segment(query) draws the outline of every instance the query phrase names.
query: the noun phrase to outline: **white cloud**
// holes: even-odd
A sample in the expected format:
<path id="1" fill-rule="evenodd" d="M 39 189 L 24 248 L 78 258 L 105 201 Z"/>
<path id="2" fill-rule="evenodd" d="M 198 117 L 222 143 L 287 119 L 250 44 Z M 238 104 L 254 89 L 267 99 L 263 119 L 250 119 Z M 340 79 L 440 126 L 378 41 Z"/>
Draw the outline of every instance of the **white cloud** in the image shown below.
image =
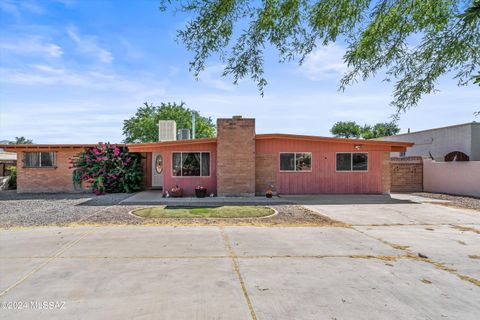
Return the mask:
<path id="1" fill-rule="evenodd" d="M 37 1 L 31 0 L 14 1 L 12 0 L 2 0 L 0 3 L 0 10 L 9 14 L 11 14 L 17 17 L 20 17 L 22 11 L 26 12 L 40 15 L 46 12 L 45 8 L 38 4 Z"/>
<path id="2" fill-rule="evenodd" d="M 223 71 L 225 66 L 223 65 L 214 65 L 206 67 L 200 74 L 199 81 L 213 88 L 225 91 L 230 91 L 234 89 L 234 85 L 223 77 L 222 76 Z"/>
<path id="3" fill-rule="evenodd" d="M 51 42 L 40 36 L 33 36 L 9 42 L 0 42 L 0 49 L 11 51 L 17 54 L 32 55 L 39 54 L 57 58 L 62 56 L 63 52 L 62 48 L 58 45 Z"/>
<path id="4" fill-rule="evenodd" d="M 67 28 L 67 33 L 71 39 L 75 42 L 79 51 L 89 55 L 94 56 L 100 61 L 104 63 L 109 63 L 113 60 L 113 56 L 111 52 L 107 50 L 102 48 L 97 42 L 97 38 L 93 36 L 84 36 L 80 34 L 76 27 L 71 26 Z"/>
<path id="5" fill-rule="evenodd" d="M 80 81 L 81 85 L 65 87 L 45 86 L 32 86 L 27 90 L 17 89 L 29 93 L 22 95 L 0 93 L 4 108 L 0 116 L 0 139 L 10 139 L 16 136 L 24 135 L 39 143 L 60 143 L 109 141 L 118 142 L 122 140 L 122 128 L 123 120 L 129 118 L 145 100 L 155 104 L 165 101 L 185 101 L 189 107 L 200 111 L 202 115 L 218 118 L 239 114 L 257 119 L 257 133 L 270 133 L 274 132 L 330 136 L 329 130 L 335 122 L 349 120 L 371 124 L 388 121 L 390 116 L 395 110 L 388 105 L 391 98 L 388 86 L 381 84 L 376 85 L 373 81 L 350 88 L 346 92 L 324 89 L 313 90 L 300 88 L 278 91 L 268 91 L 263 99 L 255 92 L 238 93 L 238 91 L 220 92 L 215 90 L 195 89 L 195 82 L 187 83 L 174 87 L 169 87 L 143 76 L 141 84 L 129 80 L 141 77 L 103 73 L 85 72 L 81 81 L 74 77 L 69 70 L 41 65 L 34 65 L 36 73 L 61 79 L 72 78 L 68 81 Z M 409 127 L 413 130 L 418 130 L 475 120 L 472 114 L 477 108 L 478 93 L 475 87 L 459 87 L 453 86 L 444 87 L 444 91 L 428 97 L 402 117 L 400 124 L 403 132 Z M 462 108 L 451 109 L 452 104 L 458 104 L 460 96 L 462 100 Z M 441 117 L 432 117 L 432 114 L 446 114 Z M 0 72 L 0 80 L 4 76 Z M 77 76 L 83 75 L 78 71 Z"/>
<path id="6" fill-rule="evenodd" d="M 343 56 L 346 50 L 338 45 L 333 44 L 331 45 L 319 47 L 308 56 L 300 67 L 300 72 L 309 79 L 314 81 L 337 78 L 347 70 L 347 66 L 343 61 Z"/>
<path id="7" fill-rule="evenodd" d="M 180 69 L 178 67 L 172 66 L 170 66 L 168 67 L 169 73 L 168 72 L 169 76 L 173 76 L 177 74 L 178 73 Z"/>
<path id="8" fill-rule="evenodd" d="M 7 13 L 14 15 L 19 15 L 20 13 L 19 9 L 18 8 L 13 1 L 7 0 L 3 0 L 5 1 L 0 1 L 0 10 Z"/>
<path id="9" fill-rule="evenodd" d="M 135 45 L 134 46 L 131 42 L 124 38 L 120 38 L 120 41 L 119 41 L 122 45 L 124 50 L 122 54 L 122 56 L 131 60 L 140 60 L 145 58 L 145 54 L 143 50 L 139 47 Z"/>
<path id="10" fill-rule="evenodd" d="M 60 68 L 55 68 L 48 65 L 33 65 L 32 67 L 38 70 L 49 73 L 59 74 L 63 74 L 65 71 L 64 69 Z"/>
<path id="11" fill-rule="evenodd" d="M 90 90 L 113 92 L 122 92 L 130 94 L 133 97 L 142 99 L 154 99 L 165 93 L 165 83 L 147 76 L 142 76 L 142 81 L 131 80 L 132 76 L 118 74 L 110 71 L 100 72 L 93 70 L 78 70 L 63 68 L 53 67 L 49 65 L 41 64 L 37 64 L 21 70 L 15 69 L 0 68 L 0 83 L 11 85 L 21 85 L 34 87 L 43 85 L 48 86 L 79 87 L 87 88 Z"/>

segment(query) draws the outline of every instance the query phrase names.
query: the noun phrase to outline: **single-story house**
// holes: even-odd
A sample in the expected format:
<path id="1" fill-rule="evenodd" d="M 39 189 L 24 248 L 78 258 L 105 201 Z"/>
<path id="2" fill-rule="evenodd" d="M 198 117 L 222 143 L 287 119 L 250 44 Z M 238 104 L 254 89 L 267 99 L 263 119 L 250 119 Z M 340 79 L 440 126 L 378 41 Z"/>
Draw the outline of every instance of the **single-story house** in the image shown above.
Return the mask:
<path id="1" fill-rule="evenodd" d="M 287 134 L 255 134 L 255 120 L 236 116 L 232 118 L 217 120 L 217 137 L 186 140 L 128 144 L 129 152 L 142 153 L 144 168 L 144 189 L 167 189 L 177 186 L 181 187 L 186 195 L 192 195 L 196 186 L 200 185 L 206 187 L 208 192 L 223 196 L 250 196 L 256 194 L 264 194 L 269 187 L 279 194 L 359 193 L 388 193 L 390 189 L 390 152 L 403 152 L 414 143 L 407 142 L 363 140 Z M 18 153 L 17 192 L 66 192 L 75 190 L 72 181 L 69 159 L 80 152 L 83 148 L 94 146 L 73 144 L 65 145 L 5 145 L 0 147 Z"/>

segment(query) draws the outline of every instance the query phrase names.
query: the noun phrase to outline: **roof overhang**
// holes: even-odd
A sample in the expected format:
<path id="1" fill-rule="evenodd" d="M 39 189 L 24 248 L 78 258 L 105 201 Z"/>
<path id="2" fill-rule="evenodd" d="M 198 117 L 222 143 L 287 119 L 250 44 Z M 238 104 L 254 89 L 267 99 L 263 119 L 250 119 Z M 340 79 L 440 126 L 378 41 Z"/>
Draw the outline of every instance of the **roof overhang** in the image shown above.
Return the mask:
<path id="1" fill-rule="evenodd" d="M 69 149 L 73 150 L 78 149 L 78 150 L 90 147 L 94 147 L 99 144 L 8 144 L 6 145 L 0 145 L 0 149 L 5 149 L 3 150 L 11 152 L 28 151 L 45 151 L 65 149 Z"/>
<path id="2" fill-rule="evenodd" d="M 178 146 L 178 147 L 190 145 L 209 144 L 217 144 L 217 138 L 199 138 L 201 139 L 183 140 L 170 141 L 158 142 L 143 143 L 131 144 L 127 144 L 129 151 L 134 152 L 150 152 L 157 151 L 162 148 L 167 147 Z"/>
<path id="3" fill-rule="evenodd" d="M 393 152 L 401 152 L 406 151 L 406 148 L 413 146 L 413 142 L 388 141 L 357 139 L 338 138 L 302 135 L 282 134 L 257 134 L 255 137 L 256 140 L 291 140 L 333 143 L 382 146 Z M 199 138 L 201 139 L 183 140 L 158 142 L 142 143 L 126 144 L 130 152 L 150 152 L 158 150 L 165 147 L 207 144 L 217 144 L 217 138 Z M 8 144 L 4 145 L 0 145 L 0 149 L 11 152 L 28 151 L 44 151 L 66 149 L 80 149 L 97 146 L 99 144 Z M 125 146 L 125 144 L 115 144 L 118 145 Z"/>
<path id="4" fill-rule="evenodd" d="M 313 142 L 336 143 L 346 144 L 363 145 L 382 146 L 389 150 L 393 152 L 401 152 L 406 151 L 407 148 L 412 146 L 415 144 L 411 142 L 388 141 L 384 141 L 365 139 L 355 139 L 341 138 L 327 137 L 315 136 L 303 135 L 281 134 L 256 134 L 256 140 L 270 140 L 274 139 L 281 140 L 288 140 L 309 141 Z"/>

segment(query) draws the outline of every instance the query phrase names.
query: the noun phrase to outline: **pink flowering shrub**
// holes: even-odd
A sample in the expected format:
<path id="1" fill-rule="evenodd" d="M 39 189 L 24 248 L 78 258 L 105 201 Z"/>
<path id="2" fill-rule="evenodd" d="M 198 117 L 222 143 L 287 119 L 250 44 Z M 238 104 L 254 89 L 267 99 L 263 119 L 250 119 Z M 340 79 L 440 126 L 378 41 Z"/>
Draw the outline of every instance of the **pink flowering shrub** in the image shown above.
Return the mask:
<path id="1" fill-rule="evenodd" d="M 142 179 L 143 172 L 141 162 L 141 155 L 134 153 L 129 153 L 127 147 L 106 143 L 99 143 L 96 147 L 86 148 L 79 155 L 74 158 L 70 159 L 71 164 L 74 169 L 72 180 L 75 185 L 81 185 L 82 182 L 89 184 L 95 194 L 100 195 L 105 193 L 124 192 L 131 192 L 139 190 Z"/>

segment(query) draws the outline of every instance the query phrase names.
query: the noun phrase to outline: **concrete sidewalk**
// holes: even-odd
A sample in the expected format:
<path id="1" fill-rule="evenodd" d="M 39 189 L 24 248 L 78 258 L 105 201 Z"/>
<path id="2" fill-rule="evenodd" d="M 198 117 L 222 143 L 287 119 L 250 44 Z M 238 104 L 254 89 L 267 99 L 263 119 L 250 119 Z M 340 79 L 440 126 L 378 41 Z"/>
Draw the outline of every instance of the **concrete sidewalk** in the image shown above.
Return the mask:
<path id="1" fill-rule="evenodd" d="M 424 318 L 475 319 L 479 313 L 480 287 L 452 272 L 440 269 L 431 263 L 405 257 L 405 252 L 377 239 L 377 235 L 350 228 L 306 227 L 282 228 L 247 227 L 82 227 L 78 228 L 38 228 L 0 231 L 0 303 L 8 308 L 0 309 L 0 319 L 241 319 L 405 319 Z M 58 308 L 38 310 L 32 302 L 59 302 Z M 29 307 L 19 310 L 8 310 L 9 302 L 26 302 Z M 451 229 L 451 236 L 469 242 L 459 229 Z M 454 256 L 459 252 L 445 250 L 441 255 Z M 465 264 L 465 273 L 473 266 Z"/>

